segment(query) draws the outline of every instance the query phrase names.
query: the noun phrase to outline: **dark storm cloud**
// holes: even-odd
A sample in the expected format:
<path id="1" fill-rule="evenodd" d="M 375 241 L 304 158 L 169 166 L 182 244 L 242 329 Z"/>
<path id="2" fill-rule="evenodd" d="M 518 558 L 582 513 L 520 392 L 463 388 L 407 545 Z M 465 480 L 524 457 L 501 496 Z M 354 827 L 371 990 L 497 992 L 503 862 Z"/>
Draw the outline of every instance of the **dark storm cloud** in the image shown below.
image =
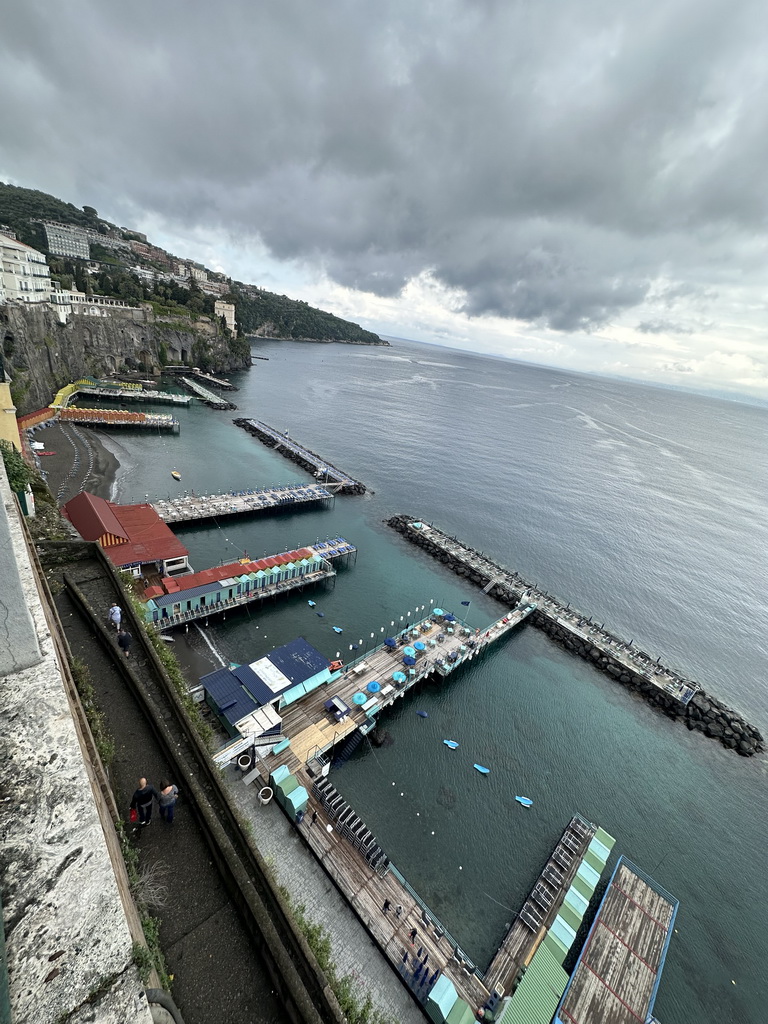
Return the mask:
<path id="1" fill-rule="evenodd" d="M 227 229 L 234 237 L 259 236 L 277 258 L 312 261 L 343 285 L 391 296 L 422 272 L 455 290 L 467 314 L 516 318 L 565 330 L 594 328 L 655 295 L 696 295 L 727 276 L 759 271 L 754 237 L 766 227 L 766 193 L 762 173 L 768 158 L 765 93 L 765 4 L 756 0 L 670 0 L 663 4 L 608 0 L 447 0 L 442 3 L 268 0 L 230 0 L 217 6 L 168 1 L 125 4 L 72 0 L 54 16 L 44 0 L 28 0 L 5 11 L 0 42 L 0 168 L 17 180 L 133 217 L 150 210 L 176 225 Z"/>

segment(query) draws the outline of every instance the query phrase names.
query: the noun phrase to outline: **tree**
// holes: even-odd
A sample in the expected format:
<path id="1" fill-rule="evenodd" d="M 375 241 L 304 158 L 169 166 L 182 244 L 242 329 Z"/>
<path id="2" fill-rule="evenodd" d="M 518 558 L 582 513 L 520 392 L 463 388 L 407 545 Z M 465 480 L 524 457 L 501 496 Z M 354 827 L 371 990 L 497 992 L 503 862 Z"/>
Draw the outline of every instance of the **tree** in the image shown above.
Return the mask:
<path id="1" fill-rule="evenodd" d="M 82 208 L 84 213 L 88 216 L 96 219 L 98 218 L 98 214 L 96 209 L 85 204 Z"/>
<path id="2" fill-rule="evenodd" d="M 31 471 L 19 453 L 9 441 L 2 439 L 0 443 L 0 449 L 11 490 L 18 493 L 24 491 L 31 479 Z"/>

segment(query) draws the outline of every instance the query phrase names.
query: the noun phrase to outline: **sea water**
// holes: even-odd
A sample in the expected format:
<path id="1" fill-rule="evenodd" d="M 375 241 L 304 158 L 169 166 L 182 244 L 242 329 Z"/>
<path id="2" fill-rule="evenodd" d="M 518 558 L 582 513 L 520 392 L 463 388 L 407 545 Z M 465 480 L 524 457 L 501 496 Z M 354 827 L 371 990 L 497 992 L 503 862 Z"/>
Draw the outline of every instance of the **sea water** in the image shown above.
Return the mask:
<path id="1" fill-rule="evenodd" d="M 331 658 L 363 651 L 433 602 L 481 626 L 503 609 L 384 526 L 385 517 L 400 511 L 434 523 L 510 567 L 700 683 L 767 733 L 766 660 L 766 409 L 681 392 L 574 374 L 400 341 L 389 350 L 263 341 L 253 351 L 270 359 L 232 377 L 238 412 L 222 413 L 197 405 L 178 410 L 180 436 L 114 436 L 122 464 L 116 487 L 118 501 L 137 501 L 194 491 L 201 494 L 310 479 L 309 475 L 231 424 L 234 416 L 253 416 L 283 430 L 367 485 L 366 497 L 338 496 L 334 507 L 203 524 L 179 530 L 197 570 L 247 554 L 256 558 L 341 534 L 360 548 L 356 565 L 340 570 L 335 584 L 209 621 L 205 637 L 224 660 L 250 661 L 301 634 Z M 363 745 L 331 779 L 377 836 L 388 854 L 478 964 L 485 966 L 573 812 L 584 814 L 616 836 L 615 855 L 626 854 L 681 900 L 681 906 L 655 1009 L 665 1024 L 710 1021 L 762 1024 L 767 993 L 766 758 L 744 759 L 659 714 L 528 626 L 444 681 L 425 684 L 380 717 L 385 746 Z M 515 794 L 533 798 L 530 810 L 514 803 Z M 492 769 L 486 778 L 472 770 L 475 760 Z M 444 737 L 460 741 L 454 752 L 441 743 Z"/>

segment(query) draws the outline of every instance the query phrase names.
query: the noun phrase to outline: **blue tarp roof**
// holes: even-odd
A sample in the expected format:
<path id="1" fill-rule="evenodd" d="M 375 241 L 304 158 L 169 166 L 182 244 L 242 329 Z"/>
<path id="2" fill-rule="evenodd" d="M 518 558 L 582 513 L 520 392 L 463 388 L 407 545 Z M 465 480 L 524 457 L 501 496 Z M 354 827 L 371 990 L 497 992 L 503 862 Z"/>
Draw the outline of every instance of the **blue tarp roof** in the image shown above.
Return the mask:
<path id="1" fill-rule="evenodd" d="M 221 711 L 222 716 L 234 727 L 235 723 L 258 708 L 257 704 L 244 689 L 232 671 L 222 668 L 202 677 L 200 681 L 206 691 L 212 698 Z"/>
<path id="2" fill-rule="evenodd" d="M 292 691 L 313 680 L 318 684 L 317 676 L 323 673 L 330 679 L 329 666 L 331 662 L 303 638 L 300 637 L 270 652 L 265 658 L 287 680 L 281 686 L 272 679 L 271 683 L 250 665 L 241 665 L 233 669 L 222 669 L 201 678 L 201 683 L 221 708 L 218 692 L 227 692 L 223 680 L 226 676 L 229 680 L 229 687 L 232 692 L 239 690 L 245 698 L 249 693 L 253 699 L 252 706 L 230 721 L 235 722 L 254 709 L 265 705 L 286 693 Z M 215 691 L 207 684 L 210 679 L 214 680 Z M 292 698 L 301 695 L 300 689 Z"/>

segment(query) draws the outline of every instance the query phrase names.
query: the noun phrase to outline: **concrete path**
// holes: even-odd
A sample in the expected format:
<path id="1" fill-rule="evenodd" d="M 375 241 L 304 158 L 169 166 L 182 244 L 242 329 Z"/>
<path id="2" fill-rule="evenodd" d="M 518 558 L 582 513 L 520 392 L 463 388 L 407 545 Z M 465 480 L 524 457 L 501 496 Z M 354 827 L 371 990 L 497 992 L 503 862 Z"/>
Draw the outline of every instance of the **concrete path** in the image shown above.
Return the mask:
<path id="1" fill-rule="evenodd" d="M 333 957 L 339 976 L 351 976 L 362 1002 L 369 993 L 375 1009 L 391 1018 L 392 1024 L 424 1024 L 425 1018 L 421 1010 L 344 899 L 275 801 L 265 807 L 259 806 L 257 783 L 246 787 L 239 772 L 229 767 L 222 775 L 240 811 L 253 823 L 254 839 L 262 855 L 274 870 L 278 883 L 286 887 L 294 903 L 304 905 L 308 919 L 325 927 L 328 931 Z"/>

